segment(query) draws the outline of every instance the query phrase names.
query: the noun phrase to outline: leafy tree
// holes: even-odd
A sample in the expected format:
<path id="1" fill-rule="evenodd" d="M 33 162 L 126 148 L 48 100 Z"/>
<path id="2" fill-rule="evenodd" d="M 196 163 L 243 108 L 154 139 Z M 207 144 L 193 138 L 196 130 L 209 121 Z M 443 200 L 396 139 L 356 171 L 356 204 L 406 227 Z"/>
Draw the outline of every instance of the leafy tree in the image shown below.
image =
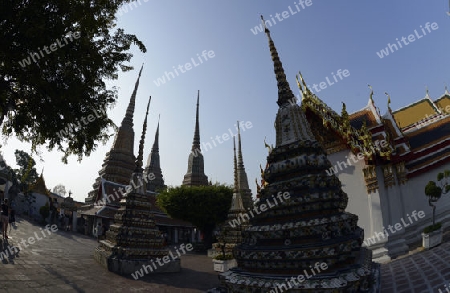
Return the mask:
<path id="1" fill-rule="evenodd" d="M 56 185 L 53 189 L 53 193 L 55 193 L 61 196 L 65 196 L 66 192 L 66 189 L 64 185 L 60 184 Z"/>
<path id="2" fill-rule="evenodd" d="M 130 0 L 86 0 L 82 1 L 54 0 L 31 1 L 17 0 L 6 0 L 1 3 L 0 16 L 0 93 L 0 124 L 3 134 L 8 137 L 14 133 L 19 140 L 32 143 L 34 152 L 39 145 L 47 145 L 49 150 L 56 148 L 64 153 L 62 160 L 66 163 L 68 155 L 76 155 L 80 161 L 84 155 L 89 155 L 97 146 L 98 141 L 104 142 L 109 138 L 108 129 L 115 124 L 107 117 L 106 110 L 114 104 L 117 98 L 116 88 L 106 89 L 105 79 L 118 79 L 118 70 L 127 71 L 133 69 L 128 63 L 133 55 L 127 52 L 134 43 L 142 53 L 147 51 L 144 45 L 135 35 L 125 33 L 123 29 L 115 27 L 117 20 L 115 15 L 121 5 L 131 2 Z"/>
<path id="3" fill-rule="evenodd" d="M 435 211 L 436 207 L 433 203 L 437 202 L 442 195 L 448 193 L 450 190 L 450 185 L 447 178 L 449 178 L 450 176 L 450 170 L 445 170 L 444 172 L 438 173 L 437 178 L 437 183 L 434 181 L 429 181 L 425 188 L 425 193 L 428 198 L 429 198 L 429 204 L 433 209 L 433 226 L 435 226 Z"/>
<path id="4" fill-rule="evenodd" d="M 37 172 L 35 167 L 36 163 L 35 161 L 26 151 L 16 150 L 15 153 L 16 159 L 16 163 L 19 167 L 19 169 L 14 170 L 15 176 L 18 181 L 19 187 L 21 191 L 26 192 L 31 185 L 37 180 L 39 176 Z"/>
<path id="5" fill-rule="evenodd" d="M 212 234 L 216 225 L 223 222 L 227 219 L 227 215 L 231 205 L 232 193 L 232 188 L 224 185 L 215 184 L 217 185 L 199 186 L 190 187 L 186 186 L 174 187 L 169 188 L 158 195 L 157 200 L 158 205 L 168 213 L 172 217 L 190 222 L 204 233 L 204 241 L 207 248 L 210 248 L 212 243 Z"/>

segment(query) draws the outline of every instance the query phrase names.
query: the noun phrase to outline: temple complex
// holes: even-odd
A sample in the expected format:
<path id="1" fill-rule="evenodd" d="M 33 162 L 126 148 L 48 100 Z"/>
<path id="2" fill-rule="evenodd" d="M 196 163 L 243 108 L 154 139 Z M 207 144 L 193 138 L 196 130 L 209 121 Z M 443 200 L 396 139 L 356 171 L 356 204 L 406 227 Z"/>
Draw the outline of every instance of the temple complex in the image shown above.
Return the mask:
<path id="1" fill-rule="evenodd" d="M 302 93 L 302 106 L 314 134 L 325 150 L 332 165 L 327 171 L 327 175 L 336 175 L 343 184 L 343 190 L 349 194 L 348 211 L 359 216 L 359 225 L 366 231 L 364 245 L 373 251 L 373 259 L 378 262 L 384 262 L 408 252 L 421 238 L 421 231 L 431 223 L 432 210 L 424 193 L 425 186 L 431 180 L 435 180 L 438 173 L 450 168 L 450 95 L 446 88 L 443 95 L 434 100 L 430 96 L 427 89 L 425 97 L 411 104 L 394 111 L 390 107 L 391 97 L 386 92 L 387 106 L 386 114 L 382 115 L 374 100 L 374 92 L 371 86 L 367 105 L 360 110 L 349 114 L 344 103 L 340 115 L 328 107 L 325 102 L 310 91 L 300 74 L 299 88 Z M 437 205 L 436 220 L 442 222 L 444 227 L 450 225 L 450 198 L 442 197 Z M 421 218 L 417 217 L 418 212 L 422 212 L 426 215 Z M 391 229 L 399 224 L 402 229 Z"/>
<path id="2" fill-rule="evenodd" d="M 239 121 L 237 122 L 238 130 L 238 150 L 237 165 L 237 169 L 238 191 L 242 199 L 243 205 L 246 210 L 253 208 L 253 202 L 252 195 L 251 191 L 249 187 L 248 180 L 243 161 L 242 149 L 241 144 L 241 137 L 240 132 Z"/>
<path id="3" fill-rule="evenodd" d="M 204 160 L 203 156 L 201 152 L 200 143 L 199 118 L 199 90 L 198 93 L 196 109 L 196 121 L 193 142 L 190 155 L 189 153 L 187 173 L 184 176 L 182 185 L 191 186 L 195 186 L 208 185 L 208 179 L 204 172 Z"/>
<path id="4" fill-rule="evenodd" d="M 147 128 L 147 118 L 150 102 L 149 100 L 141 138 L 139 146 L 139 152 L 136 161 L 135 169 L 131 178 L 133 188 L 126 193 L 120 202 L 121 206 L 114 217 L 114 223 L 106 233 L 106 239 L 101 241 L 94 253 L 94 258 L 110 271 L 123 275 L 134 273 L 145 266 L 150 269 L 149 273 L 170 272 L 176 272 L 180 270 L 180 259 L 174 259 L 160 267 L 155 266 L 155 259 L 160 258 L 168 257 L 169 253 L 168 249 L 164 248 L 164 240 L 161 236 L 161 233 L 156 226 L 152 213 L 149 208 L 151 205 L 150 197 L 146 194 L 146 181 L 143 175 L 143 152 L 146 128 Z"/>
<path id="5" fill-rule="evenodd" d="M 159 120 L 158 122 L 157 129 L 155 135 L 154 143 L 151 150 L 150 154 L 148 157 L 147 165 L 144 171 L 144 175 L 151 179 L 147 184 L 147 192 L 156 192 L 160 190 L 165 189 L 165 186 L 161 168 L 160 166 L 159 145 Z"/>
<path id="6" fill-rule="evenodd" d="M 276 137 L 276 146 L 270 150 L 263 176 L 266 185 L 260 191 L 260 199 L 254 206 L 259 211 L 252 214 L 250 225 L 243 233 L 243 242 L 232 251 L 239 266 L 219 275 L 220 280 L 230 292 L 375 292 L 379 286 L 379 265 L 372 262 L 371 251 L 361 246 L 364 238 L 364 231 L 357 225 L 358 217 L 345 211 L 348 201 L 347 194 L 342 190 L 340 181 L 335 175 L 327 176 L 326 171 L 331 165 L 323 148 L 315 138 L 303 111 L 297 103 L 288 83 L 269 30 L 265 26 L 265 31 L 267 35 L 278 87 L 278 112 L 275 119 Z"/>
<path id="7" fill-rule="evenodd" d="M 113 224 L 115 214 L 121 206 L 121 201 L 125 194 L 134 187 L 130 182 L 131 176 L 135 168 L 134 145 L 133 115 L 135 107 L 136 96 L 142 71 L 141 67 L 125 116 L 116 134 L 112 149 L 107 153 L 98 177 L 93 186 L 94 188 L 85 200 L 86 204 L 79 209 L 77 213 L 82 216 L 83 220 L 81 224 L 85 230 L 86 235 L 96 235 L 95 227 L 97 227 L 99 223 L 105 225 L 107 229 Z M 160 165 L 159 146 L 159 121 L 158 123 L 154 143 L 148 158 L 148 163 L 144 171 L 144 177 L 146 180 L 146 193 L 152 203 L 149 208 L 154 216 L 157 227 L 166 234 L 168 243 L 177 243 L 193 238 L 193 227 L 190 223 L 176 219 L 171 218 L 156 205 L 156 191 L 165 187 L 162 172 Z"/>

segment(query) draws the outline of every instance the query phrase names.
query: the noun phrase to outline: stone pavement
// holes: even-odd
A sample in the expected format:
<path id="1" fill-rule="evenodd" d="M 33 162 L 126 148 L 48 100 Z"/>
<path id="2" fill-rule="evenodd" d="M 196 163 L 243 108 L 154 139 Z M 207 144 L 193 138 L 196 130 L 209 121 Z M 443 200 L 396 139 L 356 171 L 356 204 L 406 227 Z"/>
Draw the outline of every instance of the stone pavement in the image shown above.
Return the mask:
<path id="1" fill-rule="evenodd" d="M 432 249 L 414 254 L 391 262 L 381 266 L 382 276 L 381 275 L 382 293 L 404 293 L 408 292 L 421 293 L 429 293 L 434 292 L 439 293 L 450 292 L 450 288 L 446 291 L 450 281 L 450 242 L 446 242 Z"/>
<path id="2" fill-rule="evenodd" d="M 203 292 L 219 285 L 217 275 L 213 270 L 212 260 L 205 255 L 190 254 L 182 255 L 181 260 L 182 269 L 181 273 L 175 273 L 147 275 L 135 281 L 131 276 L 127 277 L 117 275 L 106 270 L 94 261 L 93 252 L 98 242 L 94 239 L 74 232 L 58 231 L 50 235 L 40 226 L 23 219 L 17 218 L 17 227 L 12 229 L 7 243 L 3 243 L 2 252 L 7 253 L 14 253 L 14 249 L 8 249 L 8 244 L 16 246 L 20 244 L 22 249 L 19 253 L 12 256 L 8 255 L 7 259 L 0 252 L 0 292 L 153 292 L 188 292 Z M 35 244 L 30 244 L 34 240 L 26 241 L 30 237 L 34 237 Z M 20 242 L 24 239 L 26 247 Z"/>
<path id="3" fill-rule="evenodd" d="M 18 218 L 17 227 L 12 229 L 8 243 L 3 243 L 0 252 L 0 292 L 140 292 L 177 293 L 203 292 L 218 285 L 217 273 L 213 271 L 212 260 L 205 255 L 188 254 L 181 256 L 182 272 L 176 273 L 147 275 L 137 280 L 130 277 L 119 276 L 107 271 L 93 260 L 93 252 L 97 244 L 96 240 L 74 232 L 58 231 L 50 235 L 40 226 L 22 219 Z M 381 280 L 382 286 L 381 293 L 404 293 L 408 292 L 419 293 L 447 293 L 446 288 L 450 281 L 450 240 L 438 247 L 396 260 L 381 266 L 382 276 Z M 8 249 L 8 245 L 21 246 L 21 251 L 17 254 L 9 255 L 10 250 L 14 254 L 14 249 Z M 34 237 L 35 243 L 31 244 L 34 240 L 29 241 L 28 237 Z M 22 239 L 28 247 L 23 246 Z"/>

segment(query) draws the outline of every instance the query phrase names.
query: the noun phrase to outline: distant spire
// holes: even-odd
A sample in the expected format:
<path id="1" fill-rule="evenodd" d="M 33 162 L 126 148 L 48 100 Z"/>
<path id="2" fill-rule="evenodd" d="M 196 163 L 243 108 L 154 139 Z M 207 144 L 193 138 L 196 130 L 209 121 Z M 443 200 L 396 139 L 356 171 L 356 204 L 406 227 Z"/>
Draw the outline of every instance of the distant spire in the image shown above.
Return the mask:
<path id="1" fill-rule="evenodd" d="M 122 122 L 122 125 L 127 124 L 132 127 L 133 125 L 133 116 L 135 108 L 135 103 L 137 91 L 139 86 L 139 82 L 143 68 L 143 64 L 142 64 L 138 77 L 136 81 L 134 89 L 130 99 L 129 104 L 126 111 L 126 114 Z"/>
<path id="2" fill-rule="evenodd" d="M 199 121 L 199 91 L 198 89 L 198 94 L 196 108 L 196 120 L 194 136 L 193 140 L 192 151 L 199 150 L 200 150 L 200 140 Z"/>
<path id="3" fill-rule="evenodd" d="M 243 159 L 241 143 L 240 126 L 239 121 L 237 121 L 238 135 L 238 166 L 242 168 L 244 168 Z"/>
<path id="4" fill-rule="evenodd" d="M 450 95 L 449 91 L 448 90 L 447 85 L 445 85 L 445 93 L 443 94 L 448 95 Z"/>
<path id="5" fill-rule="evenodd" d="M 146 111 L 145 119 L 144 120 L 142 133 L 140 142 L 139 147 L 138 157 L 136 159 L 136 167 L 135 172 L 138 173 L 142 173 L 143 171 L 142 167 L 143 165 L 143 151 L 145 138 L 145 134 L 147 127 L 147 120 L 149 109 L 151 98 L 151 96 L 150 95 Z"/>
<path id="6" fill-rule="evenodd" d="M 240 192 L 239 191 L 239 186 L 238 177 L 237 164 L 236 149 L 235 136 L 233 136 L 234 155 L 234 193 Z"/>
<path id="7" fill-rule="evenodd" d="M 158 116 L 158 120 L 157 129 L 155 135 L 154 143 L 152 148 L 152 152 L 159 152 L 159 124 L 160 116 Z"/>
<path id="8" fill-rule="evenodd" d="M 196 110 L 196 122 L 194 135 L 192 147 L 191 152 L 188 159 L 188 165 L 187 172 L 184 177 L 182 185 L 193 186 L 204 186 L 208 185 L 208 179 L 204 172 L 204 160 L 203 156 L 201 152 L 200 142 L 199 119 L 199 90 L 198 92 Z"/>
<path id="9" fill-rule="evenodd" d="M 270 32 L 265 23 L 263 16 L 261 14 L 261 19 L 269 42 L 269 46 L 273 62 L 274 62 L 274 74 L 275 72 L 278 88 L 278 99 L 277 104 L 280 106 L 287 103 L 291 100 L 296 99 L 292 92 L 290 88 L 289 84 L 286 78 L 286 76 L 273 41 L 270 35 Z"/>
<path id="10" fill-rule="evenodd" d="M 233 137 L 234 153 L 234 184 L 232 202 L 230 210 L 230 212 L 243 211 L 245 211 L 242 198 L 240 191 L 240 188 L 238 178 L 238 171 L 236 155 L 236 148 L 235 137 Z M 230 216 L 228 217 L 232 217 L 232 213 L 228 215 Z"/>

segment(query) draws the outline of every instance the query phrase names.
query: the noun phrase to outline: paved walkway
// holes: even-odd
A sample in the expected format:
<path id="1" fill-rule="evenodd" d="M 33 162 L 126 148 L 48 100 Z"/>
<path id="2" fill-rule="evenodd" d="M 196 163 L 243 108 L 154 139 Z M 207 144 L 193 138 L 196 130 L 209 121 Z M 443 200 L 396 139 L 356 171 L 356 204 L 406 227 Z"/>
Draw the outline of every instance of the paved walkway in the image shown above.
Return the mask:
<path id="1" fill-rule="evenodd" d="M 408 292 L 421 293 L 429 293 L 434 292 L 439 293 L 450 292 L 450 242 L 446 242 L 430 250 L 417 253 L 413 255 L 402 258 L 381 266 L 382 274 L 381 278 L 382 288 L 381 293 L 404 293 Z M 448 291 L 445 290 L 449 287 Z"/>
<path id="2" fill-rule="evenodd" d="M 94 261 L 93 252 L 97 244 L 96 240 L 74 232 L 58 231 L 49 235 L 39 226 L 19 218 L 16 229 L 13 228 L 10 234 L 8 243 L 3 243 L 2 252 L 9 254 L 8 244 L 21 245 L 21 252 L 12 256 L 8 255 L 7 259 L 0 252 L 0 292 L 152 292 L 184 292 L 203 292 L 219 285 L 217 275 L 213 270 L 212 260 L 205 255 L 189 254 L 181 256 L 182 273 L 176 273 L 148 275 L 135 281 L 131 276 L 127 277 L 122 277 L 108 271 Z M 30 244 L 34 240 L 28 241 L 28 237 L 34 237 L 35 244 Z M 23 239 L 28 247 L 20 244 Z"/>
<path id="3" fill-rule="evenodd" d="M 57 231 L 51 235 L 39 226 L 22 219 L 18 219 L 17 227 L 11 231 L 8 243 L 3 243 L 0 252 L 0 292 L 130 292 L 185 293 L 203 292 L 218 285 L 217 273 L 213 271 L 212 260 L 205 255 L 188 254 L 181 256 L 182 272 L 178 273 L 147 275 L 135 281 L 131 276 L 127 277 L 119 276 L 109 272 L 94 261 L 92 253 L 97 245 L 96 240 L 77 233 L 61 231 Z M 393 261 L 381 266 L 382 274 L 382 293 L 428 293 L 432 292 L 441 293 L 447 293 L 446 288 L 450 281 L 450 240 L 438 247 Z M 13 249 L 7 249 L 10 244 L 17 246 L 20 244 L 21 250 L 18 254 L 10 255 L 10 251 L 14 253 Z M 34 240 L 28 238 L 33 236 L 35 243 L 31 244 Z"/>

